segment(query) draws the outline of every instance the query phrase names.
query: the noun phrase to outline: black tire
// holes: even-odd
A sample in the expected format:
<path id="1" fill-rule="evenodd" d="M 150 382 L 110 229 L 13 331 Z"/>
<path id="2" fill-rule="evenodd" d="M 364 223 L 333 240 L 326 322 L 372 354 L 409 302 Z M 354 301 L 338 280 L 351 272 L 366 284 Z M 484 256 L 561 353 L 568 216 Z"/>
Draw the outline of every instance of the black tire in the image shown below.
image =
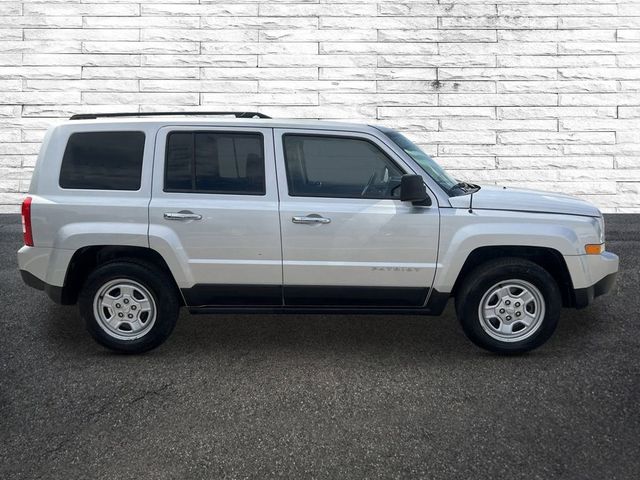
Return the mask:
<path id="1" fill-rule="evenodd" d="M 536 263 L 520 258 L 505 258 L 486 262 L 476 267 L 466 279 L 456 295 L 455 301 L 457 316 L 466 335 L 471 341 L 480 347 L 495 353 L 506 354 L 517 354 L 530 351 L 542 345 L 551 337 L 557 326 L 562 304 L 561 297 L 557 283 L 547 271 Z M 522 327 L 522 336 L 530 335 L 517 341 L 517 333 L 511 333 L 515 338 L 510 341 L 495 338 L 484 329 L 491 330 L 490 322 L 500 325 L 502 320 L 494 318 L 490 321 L 484 321 L 480 318 L 479 309 L 483 296 L 502 281 L 517 280 L 527 282 L 537 288 L 542 297 L 540 303 L 544 303 L 544 313 L 540 320 L 534 323 L 536 328 Z M 518 320 L 510 316 L 510 320 L 502 323 L 507 325 Z M 519 324 L 510 328 L 514 329 L 525 324 Z M 496 295 L 495 299 L 499 301 L 500 297 Z M 493 332 L 493 336 L 501 333 Z"/>
<path id="2" fill-rule="evenodd" d="M 78 302 L 80 313 L 84 320 L 88 331 L 98 343 L 112 350 L 132 354 L 145 352 L 161 345 L 169 336 L 173 330 L 179 314 L 180 305 L 177 288 L 168 274 L 148 262 L 135 259 L 123 259 L 106 263 L 97 267 L 88 277 L 80 293 Z M 123 279 L 135 282 L 147 290 L 153 300 L 155 309 L 155 319 L 147 331 L 141 331 L 142 336 L 129 339 L 116 338 L 119 332 L 112 333 L 102 326 L 94 311 L 94 298 L 102 288 L 110 282 L 118 279 Z"/>

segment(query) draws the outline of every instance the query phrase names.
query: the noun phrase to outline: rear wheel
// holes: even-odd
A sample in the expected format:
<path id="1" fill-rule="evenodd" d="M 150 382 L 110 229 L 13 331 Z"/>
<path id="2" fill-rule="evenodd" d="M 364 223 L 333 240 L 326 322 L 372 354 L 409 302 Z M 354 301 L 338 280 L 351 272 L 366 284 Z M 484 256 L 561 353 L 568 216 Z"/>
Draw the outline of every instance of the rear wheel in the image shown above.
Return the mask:
<path id="1" fill-rule="evenodd" d="M 537 348 L 548 340 L 557 326 L 561 308 L 561 298 L 557 284 L 551 275 L 544 269 L 535 263 L 524 259 L 514 258 L 507 258 L 488 262 L 479 266 L 469 275 L 456 296 L 456 310 L 465 334 L 478 346 L 497 353 L 522 353 Z"/>
<path id="2" fill-rule="evenodd" d="M 176 289 L 168 275 L 150 263 L 132 260 L 110 262 L 100 266 L 90 274 L 83 288 L 79 298 L 80 311 L 89 332 L 99 344 L 114 350 L 129 353 L 140 353 L 155 348 L 165 341 L 174 328 L 179 312 L 179 302 Z"/>

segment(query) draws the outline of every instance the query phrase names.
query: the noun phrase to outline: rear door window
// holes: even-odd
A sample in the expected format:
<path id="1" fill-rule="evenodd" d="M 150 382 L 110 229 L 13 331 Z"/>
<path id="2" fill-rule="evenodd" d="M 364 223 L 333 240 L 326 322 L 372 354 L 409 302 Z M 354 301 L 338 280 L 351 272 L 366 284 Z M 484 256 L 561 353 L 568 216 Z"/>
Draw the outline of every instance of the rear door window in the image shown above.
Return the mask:
<path id="1" fill-rule="evenodd" d="M 256 133 L 197 131 L 170 132 L 167 138 L 164 190 L 168 192 L 185 192 L 219 194 L 265 195 L 265 166 L 263 136 Z"/>
<path id="2" fill-rule="evenodd" d="M 136 190 L 140 189 L 145 137 L 144 132 L 132 131 L 111 131 L 109 132 L 78 132 L 70 135 L 63 157 L 59 180 L 60 187 L 66 189 L 126 190 Z"/>

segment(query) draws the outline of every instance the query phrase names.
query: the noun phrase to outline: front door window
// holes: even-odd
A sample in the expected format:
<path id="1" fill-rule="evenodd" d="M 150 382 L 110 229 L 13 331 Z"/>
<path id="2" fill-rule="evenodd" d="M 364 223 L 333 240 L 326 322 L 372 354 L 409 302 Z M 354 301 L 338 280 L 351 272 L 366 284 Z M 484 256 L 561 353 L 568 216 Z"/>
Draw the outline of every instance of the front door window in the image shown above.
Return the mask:
<path id="1" fill-rule="evenodd" d="M 364 139 L 357 138 L 314 135 L 286 134 L 283 138 L 284 154 L 287 173 L 289 196 L 314 197 L 355 198 L 382 199 L 399 198 L 399 184 L 403 173 L 385 153 L 373 143 Z"/>

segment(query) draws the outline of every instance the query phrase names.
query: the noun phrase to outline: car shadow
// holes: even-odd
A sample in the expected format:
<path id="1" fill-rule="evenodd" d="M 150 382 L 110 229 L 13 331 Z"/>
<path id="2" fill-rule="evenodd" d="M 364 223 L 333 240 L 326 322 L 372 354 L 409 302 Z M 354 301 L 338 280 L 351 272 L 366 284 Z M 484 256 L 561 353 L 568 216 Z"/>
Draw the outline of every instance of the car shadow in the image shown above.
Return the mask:
<path id="1" fill-rule="evenodd" d="M 307 314 L 249 314 L 191 315 L 183 309 L 175 329 L 170 338 L 161 347 L 143 356 L 174 358 L 214 355 L 236 357 L 251 354 L 264 358 L 284 352 L 293 356 L 331 356 L 335 358 L 357 355 L 367 359 L 377 358 L 383 360 L 389 356 L 442 359 L 523 358 L 530 356 L 563 356 L 590 343 L 598 334 L 599 317 L 607 312 L 602 307 L 578 311 L 564 310 L 556 334 L 545 346 L 526 355 L 515 357 L 497 356 L 476 347 L 467 340 L 455 316 L 454 303 L 450 302 L 442 316 Z M 76 308 L 50 304 L 46 310 L 46 322 L 49 340 L 57 348 L 82 354 L 105 356 L 119 355 L 96 344 L 88 334 Z"/>

